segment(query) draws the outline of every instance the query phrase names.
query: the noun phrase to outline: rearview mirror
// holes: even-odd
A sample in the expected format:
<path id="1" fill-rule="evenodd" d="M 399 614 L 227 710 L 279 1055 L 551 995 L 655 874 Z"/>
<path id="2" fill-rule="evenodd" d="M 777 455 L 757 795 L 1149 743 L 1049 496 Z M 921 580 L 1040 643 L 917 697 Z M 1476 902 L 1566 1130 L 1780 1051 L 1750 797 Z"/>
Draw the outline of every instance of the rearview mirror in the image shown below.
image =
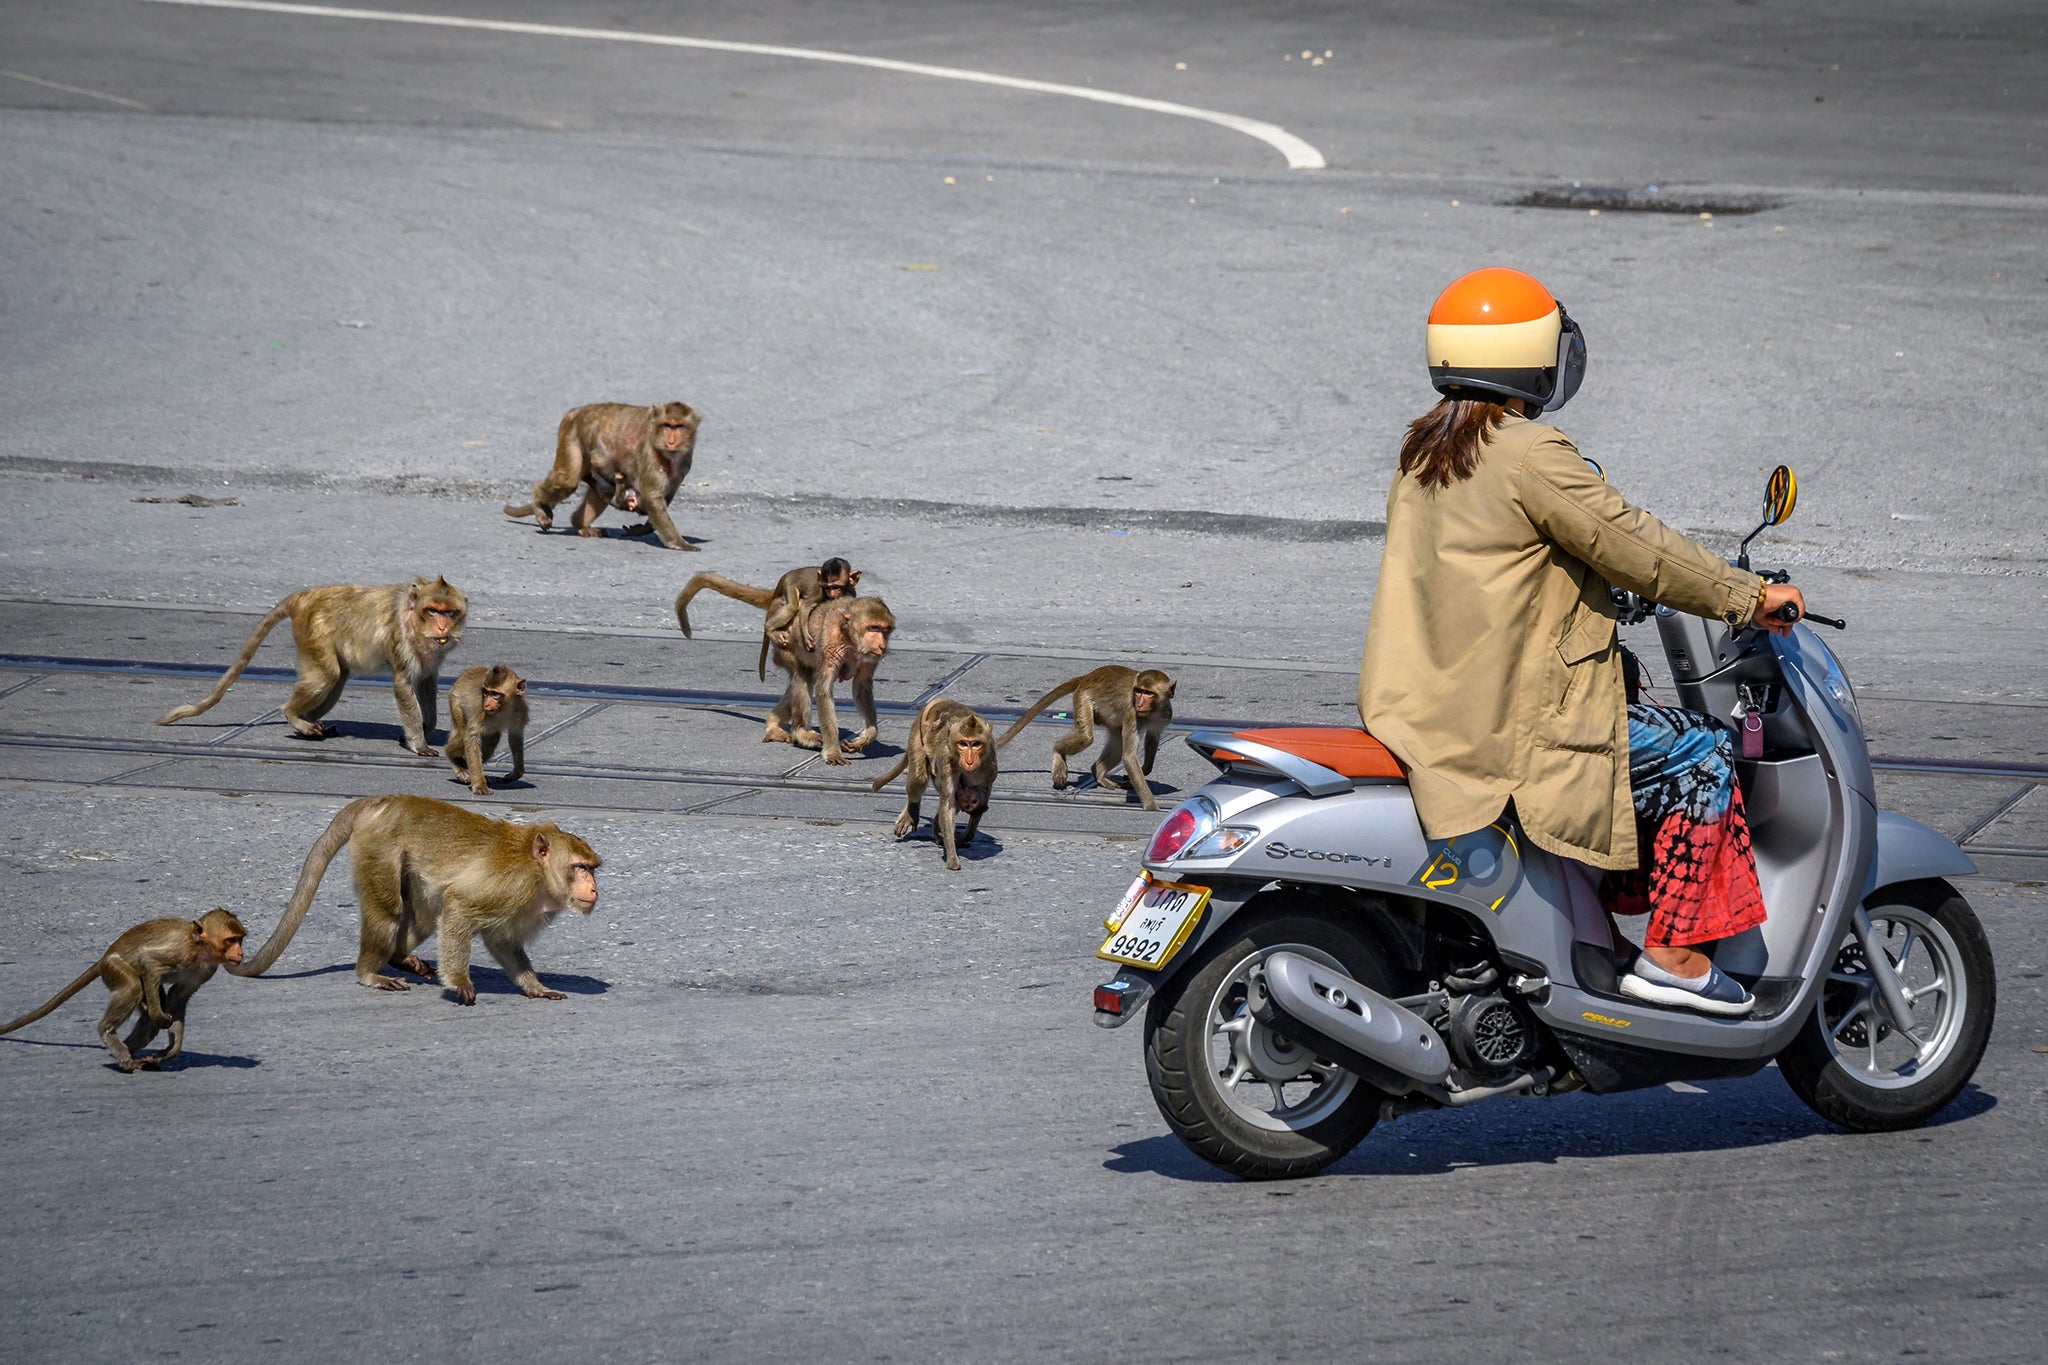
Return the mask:
<path id="1" fill-rule="evenodd" d="M 1777 526 L 1788 520 L 1796 506 L 1797 494 L 1796 479 L 1788 466 L 1781 464 L 1774 469 L 1767 482 L 1764 503 L 1765 526 Z"/>
<path id="2" fill-rule="evenodd" d="M 1749 570 L 1748 544 L 1763 530 L 1781 524 L 1790 517 L 1796 504 L 1797 492 L 1796 479 L 1789 467 L 1781 464 L 1773 470 L 1767 481 L 1764 502 L 1764 521 L 1742 541 L 1736 564 L 1740 569 Z"/>

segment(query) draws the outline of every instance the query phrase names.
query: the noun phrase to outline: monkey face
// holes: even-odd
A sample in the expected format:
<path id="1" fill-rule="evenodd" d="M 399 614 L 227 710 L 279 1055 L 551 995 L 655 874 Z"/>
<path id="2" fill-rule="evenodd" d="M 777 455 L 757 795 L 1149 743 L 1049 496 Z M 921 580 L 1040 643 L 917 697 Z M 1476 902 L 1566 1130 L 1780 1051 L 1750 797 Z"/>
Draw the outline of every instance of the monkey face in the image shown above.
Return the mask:
<path id="1" fill-rule="evenodd" d="M 685 403 L 672 402 L 655 409 L 655 418 L 658 429 L 658 441 L 662 449 L 670 453 L 679 452 L 693 437 L 699 420 L 696 412 Z"/>
<path id="2" fill-rule="evenodd" d="M 963 786 L 957 790 L 955 798 L 956 804 L 960 812 L 971 815 L 984 811 L 987 802 L 987 794 L 982 788 L 971 786 Z"/>
<path id="3" fill-rule="evenodd" d="M 569 904 L 580 913 L 587 915 L 594 911 L 598 896 L 594 865 L 584 862 L 571 863 L 570 893 Z"/>
<path id="4" fill-rule="evenodd" d="M 595 874 L 602 861 L 587 843 L 550 825 L 539 828 L 534 833 L 532 855 L 541 865 L 549 896 L 558 904 L 584 915 L 591 914 L 598 902 L 598 892 Z"/>
<path id="5" fill-rule="evenodd" d="M 835 600 L 853 594 L 856 590 L 856 585 L 859 573 L 821 579 L 821 591 L 825 601 Z"/>
<path id="6" fill-rule="evenodd" d="M 1151 714 L 1157 702 L 1157 696 L 1151 689 L 1141 686 L 1134 689 L 1133 696 L 1133 707 L 1136 714 L 1142 718 Z"/>
<path id="7" fill-rule="evenodd" d="M 488 716 L 496 715 L 502 708 L 504 704 L 504 697 L 502 692 L 494 688 L 485 688 L 482 693 L 484 714 Z"/>
<path id="8" fill-rule="evenodd" d="M 858 648 L 863 655 L 872 659 L 878 659 L 886 654 L 893 627 L 879 622 L 869 622 L 860 632 Z"/>
<path id="9" fill-rule="evenodd" d="M 427 637 L 433 644 L 440 645 L 448 643 L 461 623 L 463 611 L 450 603 L 439 600 L 431 600 L 421 605 L 420 614 Z"/>
<path id="10" fill-rule="evenodd" d="M 217 909 L 193 924 L 199 959 L 206 966 L 238 965 L 243 961 L 245 929 L 237 918 L 223 909 Z"/>
<path id="11" fill-rule="evenodd" d="M 978 737 L 963 737 L 955 741 L 956 752 L 959 768 L 966 772 L 972 772 L 979 768 L 985 754 L 985 741 Z"/>

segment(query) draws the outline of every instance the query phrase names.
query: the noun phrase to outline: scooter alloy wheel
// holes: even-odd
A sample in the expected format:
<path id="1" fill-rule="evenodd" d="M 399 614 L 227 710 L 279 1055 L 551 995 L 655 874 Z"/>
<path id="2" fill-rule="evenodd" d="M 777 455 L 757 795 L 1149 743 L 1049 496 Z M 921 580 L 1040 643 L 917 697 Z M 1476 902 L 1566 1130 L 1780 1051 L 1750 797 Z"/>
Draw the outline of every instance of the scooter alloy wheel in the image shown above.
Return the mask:
<path id="1" fill-rule="evenodd" d="M 1280 910 L 1233 924 L 1223 940 L 1207 945 L 1188 971 L 1152 1002 L 1145 1021 L 1147 1070 L 1157 1105 L 1176 1134 L 1196 1153 L 1217 1166 L 1252 1179 L 1283 1178 L 1311 1174 L 1348 1152 L 1373 1126 L 1385 1094 L 1252 1016 L 1246 1005 L 1250 980 L 1270 954 L 1283 950 L 1300 954 L 1379 989 L 1392 989 L 1388 974 L 1369 938 L 1324 915 Z"/>
<path id="2" fill-rule="evenodd" d="M 1887 1131 L 1916 1125 L 1952 1101 L 1972 1075 L 1984 1051 L 1995 1008 L 1995 972 L 1988 943 L 1970 905 L 1945 882 L 1923 881 L 1882 888 L 1865 903 L 1874 938 L 1899 980 L 1911 1018 L 1897 1019 L 1886 1005 L 1858 936 L 1852 930 L 1839 948 L 1813 1012 L 1791 1047 L 1777 1059 L 1793 1091 L 1818 1113 L 1854 1131 Z"/>

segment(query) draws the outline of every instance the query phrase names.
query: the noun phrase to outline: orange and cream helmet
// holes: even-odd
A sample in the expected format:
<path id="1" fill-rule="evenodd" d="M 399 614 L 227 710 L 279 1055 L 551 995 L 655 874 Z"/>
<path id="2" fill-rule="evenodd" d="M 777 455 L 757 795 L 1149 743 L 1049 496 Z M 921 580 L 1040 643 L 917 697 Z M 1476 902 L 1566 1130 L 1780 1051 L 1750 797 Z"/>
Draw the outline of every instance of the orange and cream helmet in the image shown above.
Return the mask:
<path id="1" fill-rule="evenodd" d="M 1562 407 L 1578 388 L 1586 368 L 1585 342 L 1578 327 L 1548 290 L 1532 276 L 1511 268 L 1488 267 L 1461 276 L 1438 296 L 1427 319 L 1427 360 L 1434 388 L 1447 397 L 1497 401 L 1501 396 L 1526 399 L 1545 412 Z"/>

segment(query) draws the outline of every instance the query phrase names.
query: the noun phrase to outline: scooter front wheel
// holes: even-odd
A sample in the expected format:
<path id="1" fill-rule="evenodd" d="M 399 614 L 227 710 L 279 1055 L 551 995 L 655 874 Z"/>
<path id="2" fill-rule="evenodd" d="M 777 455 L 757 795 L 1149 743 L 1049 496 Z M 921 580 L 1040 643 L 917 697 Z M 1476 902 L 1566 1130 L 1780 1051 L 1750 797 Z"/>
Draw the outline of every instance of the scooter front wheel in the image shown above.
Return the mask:
<path id="1" fill-rule="evenodd" d="M 1986 936 L 1969 903 L 1944 881 L 1932 880 L 1883 887 L 1865 903 L 1874 938 L 1899 980 L 1911 1018 L 1895 1019 L 1874 979 L 1861 941 L 1852 930 L 1839 948 L 1810 1019 L 1777 1063 L 1792 1089 L 1817 1113 L 1853 1131 L 1888 1131 L 1915 1126 L 1951 1102 L 1970 1079 L 1985 1049 L 1995 1009 L 1995 968 Z"/>
<path id="2" fill-rule="evenodd" d="M 1370 939 L 1322 914 L 1280 910 L 1233 924 L 1226 938 L 1206 946 L 1189 971 L 1151 1003 L 1145 1021 L 1145 1053 L 1149 1082 L 1162 1114 L 1179 1138 L 1207 1162 L 1253 1180 L 1311 1175 L 1351 1150 L 1373 1128 L 1384 1093 L 1254 1017 L 1247 1008 L 1248 984 L 1268 955 L 1281 950 L 1300 954 L 1392 994 L 1393 981 Z"/>

